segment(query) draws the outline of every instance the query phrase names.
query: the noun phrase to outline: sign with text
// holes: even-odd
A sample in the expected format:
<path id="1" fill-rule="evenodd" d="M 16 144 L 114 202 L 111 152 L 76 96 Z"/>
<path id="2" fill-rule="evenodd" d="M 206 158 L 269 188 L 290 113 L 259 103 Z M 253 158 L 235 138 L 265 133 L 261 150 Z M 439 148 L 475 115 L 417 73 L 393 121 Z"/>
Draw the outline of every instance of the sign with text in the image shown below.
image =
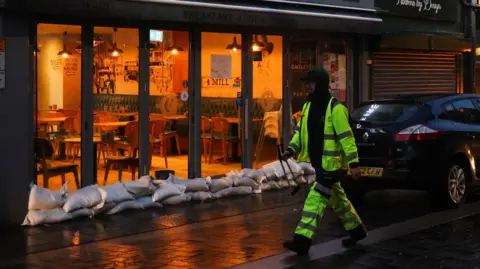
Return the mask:
<path id="1" fill-rule="evenodd" d="M 308 5 L 308 4 L 323 5 L 333 6 L 346 7 L 350 7 L 366 9 L 374 9 L 374 0 L 289 0 L 286 2 L 289 2 Z M 283 0 L 262 0 L 262 2 L 274 2 L 285 3 L 285 1 Z M 386 1 L 384 0 L 379 0 L 382 1 Z"/>
<path id="2" fill-rule="evenodd" d="M 376 0 L 376 7 L 384 11 L 386 11 L 394 15 L 398 15 L 402 16 L 422 18 L 435 20 L 452 21 L 456 21 L 458 17 L 458 9 L 459 1 L 447 0 Z"/>

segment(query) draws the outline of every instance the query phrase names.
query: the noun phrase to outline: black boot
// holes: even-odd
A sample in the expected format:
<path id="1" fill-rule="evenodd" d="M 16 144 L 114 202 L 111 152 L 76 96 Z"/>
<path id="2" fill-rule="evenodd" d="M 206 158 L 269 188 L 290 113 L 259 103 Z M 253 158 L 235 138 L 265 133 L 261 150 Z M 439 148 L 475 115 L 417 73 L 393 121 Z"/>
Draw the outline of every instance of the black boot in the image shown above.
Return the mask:
<path id="1" fill-rule="evenodd" d="M 350 233 L 350 238 L 344 239 L 342 240 L 342 244 L 343 246 L 348 248 L 349 247 L 355 246 L 357 242 L 363 239 L 367 236 L 367 230 L 363 223 L 362 224 L 353 229 L 348 231 L 349 235 Z"/>
<path id="2" fill-rule="evenodd" d="M 301 235 L 295 234 L 294 239 L 290 241 L 285 241 L 283 245 L 285 248 L 297 253 L 299 256 L 308 254 L 311 244 L 312 240 L 306 237 Z"/>

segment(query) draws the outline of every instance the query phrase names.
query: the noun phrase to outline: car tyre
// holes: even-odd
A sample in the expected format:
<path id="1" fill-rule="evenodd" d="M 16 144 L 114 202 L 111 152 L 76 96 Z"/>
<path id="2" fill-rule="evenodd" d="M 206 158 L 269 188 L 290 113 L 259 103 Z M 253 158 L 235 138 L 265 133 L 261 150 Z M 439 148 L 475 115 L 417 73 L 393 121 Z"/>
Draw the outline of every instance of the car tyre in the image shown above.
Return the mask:
<path id="1" fill-rule="evenodd" d="M 461 160 L 454 159 L 445 171 L 440 175 L 440 179 L 436 185 L 436 189 L 434 191 L 434 196 L 435 202 L 440 202 L 440 205 L 449 208 L 456 208 L 465 203 L 467 199 L 468 193 L 468 186 L 470 182 L 471 176 L 471 172 L 467 164 Z"/>

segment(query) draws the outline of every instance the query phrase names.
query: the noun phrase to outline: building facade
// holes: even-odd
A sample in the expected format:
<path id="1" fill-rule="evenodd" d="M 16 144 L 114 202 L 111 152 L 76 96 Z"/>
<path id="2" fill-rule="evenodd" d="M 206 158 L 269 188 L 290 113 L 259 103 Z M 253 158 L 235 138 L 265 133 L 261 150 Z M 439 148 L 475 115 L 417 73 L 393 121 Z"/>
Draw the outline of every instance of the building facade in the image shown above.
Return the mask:
<path id="1" fill-rule="evenodd" d="M 275 145 L 290 140 L 292 115 L 296 117 L 306 99 L 306 92 L 300 80 L 311 67 L 323 67 L 330 72 L 332 93 L 352 110 L 361 101 L 404 93 L 431 91 L 446 92 L 463 92 L 463 64 L 468 43 L 461 15 L 464 10 L 460 2 L 444 0 L 431 1 L 428 11 L 420 11 L 407 5 L 423 1 L 373 0 L 263 0 L 252 6 L 250 1 L 97 0 L 14 0 L 3 2 L 0 37 L 0 107 L 1 114 L 6 119 L 0 141 L 0 202 L 5 205 L 0 210 L 0 224 L 19 224 L 27 211 L 29 185 L 33 182 L 56 190 L 62 185 L 61 176 L 48 177 L 39 165 L 44 159 L 70 164 L 79 175 L 79 186 L 110 184 L 117 181 L 121 165 L 108 166 L 118 152 L 137 153 L 139 159 L 135 165 L 137 175 L 152 174 L 157 170 L 168 169 L 185 178 L 218 175 L 248 167 L 257 167 L 276 159 Z M 38 139 L 51 143 L 52 155 L 38 145 Z M 129 169 L 123 169 L 123 177 L 129 180 L 132 175 Z M 71 180 L 71 188 L 75 188 L 73 174 L 67 174 L 65 180 Z"/>

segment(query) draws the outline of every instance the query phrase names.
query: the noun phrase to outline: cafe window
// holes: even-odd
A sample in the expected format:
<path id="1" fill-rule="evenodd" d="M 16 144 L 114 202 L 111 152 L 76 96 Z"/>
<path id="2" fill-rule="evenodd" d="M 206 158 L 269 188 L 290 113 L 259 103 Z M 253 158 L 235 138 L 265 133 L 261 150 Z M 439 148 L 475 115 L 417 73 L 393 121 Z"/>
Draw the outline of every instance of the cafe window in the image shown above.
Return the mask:
<path id="1" fill-rule="evenodd" d="M 81 115 L 80 111 L 81 107 L 81 27 L 73 25 L 45 24 L 38 24 L 37 29 L 37 47 L 35 51 L 35 69 L 36 73 L 35 110 L 34 120 L 35 124 L 35 155 L 37 178 L 37 184 L 50 189 L 60 189 L 63 183 L 69 181 L 68 189 L 76 189 L 80 183 L 80 169 Z"/>

